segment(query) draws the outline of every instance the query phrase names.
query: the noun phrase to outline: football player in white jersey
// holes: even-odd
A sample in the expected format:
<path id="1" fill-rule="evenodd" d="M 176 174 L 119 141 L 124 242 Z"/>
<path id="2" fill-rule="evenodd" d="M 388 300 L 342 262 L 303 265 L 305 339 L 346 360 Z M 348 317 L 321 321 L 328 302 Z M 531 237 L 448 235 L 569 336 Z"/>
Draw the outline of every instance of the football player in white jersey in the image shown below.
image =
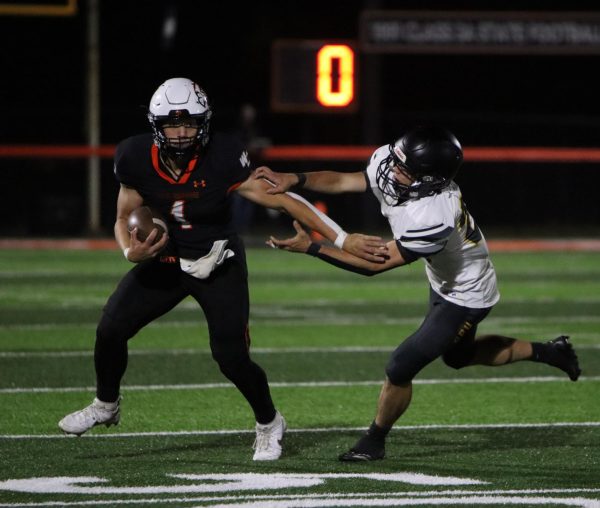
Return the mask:
<path id="1" fill-rule="evenodd" d="M 458 369 L 471 365 L 502 365 L 523 360 L 541 362 L 562 369 L 575 382 L 581 373 L 575 352 L 566 335 L 546 342 L 530 342 L 498 335 L 476 336 L 477 325 L 484 319 L 499 299 L 495 272 L 484 237 L 467 210 L 458 186 L 453 180 L 463 161 L 462 147 L 455 136 L 445 129 L 433 126 L 419 126 L 409 131 L 392 144 L 379 147 L 373 154 L 365 171 L 346 173 L 326 171 L 297 174 L 276 173 L 267 168 L 258 169 L 254 178 L 267 178 L 274 187 L 267 192 L 277 193 L 302 186 L 313 191 L 331 193 L 372 191 L 380 203 L 382 214 L 388 219 L 394 239 L 387 243 L 387 257 L 380 263 L 363 260 L 337 248 L 314 243 L 298 223 L 293 223 L 297 233 L 294 238 L 283 240 L 271 237 L 271 245 L 288 251 L 308 253 L 341 268 L 365 275 L 374 275 L 412 262 L 420 258 L 424 260 L 430 288 L 430 308 L 421 326 L 392 353 L 386 368 L 386 376 L 379 398 L 376 416 L 369 429 L 350 450 L 338 458 L 343 461 L 368 461 L 382 459 L 385 454 L 385 439 L 392 426 L 406 410 L 411 400 L 413 378 L 428 364 L 440 356 L 448 366 Z"/>

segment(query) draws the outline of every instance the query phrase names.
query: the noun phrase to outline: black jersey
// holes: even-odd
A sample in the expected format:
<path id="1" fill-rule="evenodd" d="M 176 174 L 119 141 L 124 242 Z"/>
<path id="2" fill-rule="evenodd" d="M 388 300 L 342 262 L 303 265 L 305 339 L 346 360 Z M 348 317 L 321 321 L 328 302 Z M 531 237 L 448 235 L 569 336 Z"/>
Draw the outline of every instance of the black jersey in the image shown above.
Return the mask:
<path id="1" fill-rule="evenodd" d="M 158 147 L 154 144 L 152 134 L 142 134 L 125 139 L 116 147 L 114 171 L 117 179 L 121 184 L 134 189 L 144 198 L 144 204 L 158 209 L 168 221 L 170 240 L 170 252 L 185 258 L 197 258 L 207 254 L 215 240 L 235 237 L 235 231 L 232 223 L 231 192 L 247 179 L 253 169 L 247 153 L 235 137 L 217 132 L 196 158 L 192 160 L 176 180 L 164 167 L 160 160 Z"/>

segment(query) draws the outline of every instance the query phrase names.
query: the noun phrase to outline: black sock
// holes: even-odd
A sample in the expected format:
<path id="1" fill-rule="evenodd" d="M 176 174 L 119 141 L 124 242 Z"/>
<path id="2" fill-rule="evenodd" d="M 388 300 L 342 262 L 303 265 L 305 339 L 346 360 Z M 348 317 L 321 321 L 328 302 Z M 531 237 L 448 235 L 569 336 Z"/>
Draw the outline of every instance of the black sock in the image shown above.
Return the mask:
<path id="1" fill-rule="evenodd" d="M 532 343 L 532 355 L 531 360 L 535 362 L 545 363 L 546 364 L 564 369 L 569 364 L 570 358 L 566 353 L 564 349 L 560 350 L 546 343 Z"/>
<path id="2" fill-rule="evenodd" d="M 385 441 L 386 436 L 390 431 L 392 427 L 379 427 L 374 420 L 367 431 L 366 435 L 378 441 Z"/>
<path id="3" fill-rule="evenodd" d="M 546 343 L 532 343 L 532 354 L 531 361 L 543 363 L 553 366 L 563 366 L 567 358 L 565 354 L 564 350 L 559 350 Z"/>
<path id="4" fill-rule="evenodd" d="M 548 363 L 548 350 L 550 349 L 546 344 L 542 343 L 532 342 L 532 354 L 531 361 L 544 363 Z"/>
<path id="5" fill-rule="evenodd" d="M 360 454 L 371 457 L 369 460 L 374 460 L 383 458 L 385 454 L 385 440 L 387 435 L 391 429 L 391 427 L 379 427 L 373 420 L 373 422 L 367 431 L 352 448 L 351 452 Z"/>

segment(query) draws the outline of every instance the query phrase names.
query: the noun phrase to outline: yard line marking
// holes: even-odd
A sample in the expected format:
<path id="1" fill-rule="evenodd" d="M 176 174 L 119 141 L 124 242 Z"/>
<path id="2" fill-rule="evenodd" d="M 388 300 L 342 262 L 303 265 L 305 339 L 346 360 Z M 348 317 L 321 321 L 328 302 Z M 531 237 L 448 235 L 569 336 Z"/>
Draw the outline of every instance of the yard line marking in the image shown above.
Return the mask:
<path id="1" fill-rule="evenodd" d="M 315 505 L 314 502 L 337 501 L 333 506 L 388 506 L 433 504 L 430 502 L 443 500 L 443 504 L 470 504 L 482 499 L 488 504 L 501 504 L 507 499 L 514 501 L 512 504 L 526 505 L 531 504 L 565 504 L 571 506 L 580 506 L 588 508 L 597 508 L 599 504 L 597 500 L 589 498 L 538 497 L 545 494 L 595 493 L 598 489 L 551 489 L 540 491 L 489 491 L 485 490 L 471 491 L 433 491 L 365 493 L 354 492 L 348 493 L 312 494 L 237 495 L 190 497 L 158 497 L 138 499 L 130 498 L 122 499 L 56 502 L 52 501 L 1 504 L 0 506 L 8 508 L 54 506 L 87 506 L 120 504 L 197 503 L 212 503 L 217 502 L 226 503 L 225 507 L 231 508 L 243 506 L 252 506 L 245 503 L 254 502 L 263 503 L 255 506 L 268 507 L 328 506 L 324 504 Z M 538 494 L 537 497 L 526 497 L 530 494 Z M 527 496 L 518 498 L 514 495 Z M 286 501 L 291 504 L 282 505 Z M 506 494 L 513 494 L 509 498 Z"/>
<path id="2" fill-rule="evenodd" d="M 413 485 L 447 487 L 451 486 L 484 485 L 490 482 L 461 477 L 432 475 L 414 472 L 374 473 L 253 473 L 199 474 L 166 473 L 165 476 L 184 481 L 186 483 L 124 486 L 111 485 L 111 479 L 97 476 L 78 476 L 38 477 L 14 479 L 0 481 L 0 491 L 4 490 L 23 493 L 54 494 L 113 495 L 166 494 L 175 495 L 188 494 L 239 492 L 266 492 L 278 489 L 309 488 L 327 484 L 331 480 L 362 478 L 375 483 L 382 481 Z"/>
<path id="3" fill-rule="evenodd" d="M 561 382 L 567 381 L 565 376 L 533 376 L 529 377 L 507 377 L 428 379 L 414 380 L 412 384 L 421 385 L 460 384 L 481 384 L 514 383 Z M 188 384 L 140 385 L 122 385 L 122 392 L 133 391 L 183 390 L 205 390 L 209 389 L 234 388 L 233 384 L 221 382 L 217 383 Z M 315 388 L 365 386 L 378 386 L 382 385 L 382 380 L 373 380 L 371 381 L 325 381 L 303 382 L 269 382 L 270 386 L 276 388 L 293 388 L 302 387 Z M 87 387 L 26 387 L 4 388 L 0 389 L 0 394 L 31 393 L 62 393 L 95 391 L 95 386 Z M 578 379 L 584 381 L 600 381 L 600 376 L 582 376 Z"/>
<path id="4" fill-rule="evenodd" d="M 312 327 L 316 325 L 368 325 L 376 321 L 381 325 L 419 325 L 422 321 L 422 316 L 399 318 L 391 318 L 384 314 L 367 316 L 355 315 L 344 315 L 319 312 L 307 312 L 281 313 L 281 319 L 272 319 L 262 318 L 260 314 L 255 311 L 250 320 L 250 325 L 292 327 Z M 485 320 L 486 326 L 496 326 L 515 325 L 533 323 L 540 325 L 571 323 L 600 323 L 600 316 L 583 314 L 556 315 L 548 316 L 524 317 L 490 317 Z M 69 329 L 90 328 L 95 329 L 97 322 L 73 323 L 52 323 L 23 324 L 19 323 L 3 325 L 0 328 L 11 329 L 43 331 L 57 329 Z M 156 322 L 149 323 L 145 328 L 196 328 L 205 324 L 203 320 L 172 320 L 174 321 Z M 265 311 L 262 315 L 271 317 L 280 313 Z M 304 303 L 299 301 L 298 305 Z"/>
<path id="5" fill-rule="evenodd" d="M 397 494 L 389 498 L 369 497 L 359 494 L 355 497 L 343 500 L 325 495 L 318 499 L 292 498 L 285 501 L 246 501 L 234 504 L 227 503 L 223 504 L 212 504 L 211 508 L 296 508 L 300 505 L 304 508 L 321 508 L 347 506 L 347 507 L 384 506 L 396 507 L 400 506 L 439 505 L 461 505 L 474 506 L 478 504 L 485 505 L 515 505 L 519 506 L 530 505 L 562 505 L 586 508 L 598 508 L 600 503 L 596 500 L 584 498 L 576 498 L 500 496 L 488 496 L 484 494 L 460 497 L 432 497 L 428 499 L 404 497 Z"/>
<path id="6" fill-rule="evenodd" d="M 445 424 L 401 425 L 392 428 L 392 432 L 428 430 L 469 430 L 492 429 L 535 428 L 561 428 L 584 427 L 600 427 L 600 422 L 561 422 L 541 423 L 505 423 L 483 424 Z M 237 434 L 254 434 L 256 429 L 238 429 L 236 430 L 204 430 L 182 431 L 163 431 L 128 433 L 120 433 L 116 432 L 101 434 L 84 434 L 78 439 L 113 438 L 160 437 L 190 436 L 232 435 Z M 288 428 L 286 432 L 302 434 L 307 433 L 350 432 L 363 432 L 366 427 L 329 427 L 325 428 Z M 13 434 L 0 435 L 0 439 L 14 440 L 27 439 L 74 439 L 78 437 L 73 435 L 68 436 L 64 435 L 57 430 L 57 434 L 29 434 L 25 435 Z"/>
<path id="7" fill-rule="evenodd" d="M 276 501 L 268 497 L 252 496 L 253 501 L 258 500 L 258 504 L 248 501 L 248 498 L 241 498 L 239 503 L 232 503 L 232 498 L 160 498 L 138 499 L 117 499 L 109 501 L 96 500 L 92 501 L 49 502 L 27 503 L 14 503 L 0 504 L 4 508 L 38 507 L 53 506 L 84 506 L 132 504 L 187 503 L 225 502 L 226 504 L 199 505 L 191 508 L 199 508 L 203 506 L 210 506 L 214 508 L 296 508 L 300 506 L 307 508 L 318 508 L 348 506 L 364 507 L 369 506 L 416 506 L 427 504 L 473 505 L 477 503 L 491 505 L 504 505 L 511 504 L 519 506 L 541 504 L 546 506 L 553 505 L 562 505 L 586 508 L 598 508 L 600 503 L 593 499 L 581 498 L 511 497 L 496 496 L 488 497 L 482 495 L 462 498 L 448 497 L 440 497 L 428 499 L 403 497 L 396 493 L 386 494 L 384 498 L 372 497 L 366 493 L 362 494 L 356 493 L 347 498 L 339 499 L 338 495 L 322 495 L 318 497 L 294 496 L 282 501 Z"/>
<path id="8" fill-rule="evenodd" d="M 284 501 L 246 501 L 234 504 L 227 503 L 223 504 L 212 504 L 211 508 L 296 508 L 300 505 L 304 508 L 333 508 L 343 506 L 354 507 L 377 506 L 381 507 L 386 506 L 395 507 L 399 506 L 440 505 L 460 505 L 475 506 L 479 504 L 484 505 L 515 505 L 519 506 L 530 505 L 561 505 L 584 508 L 598 508 L 600 504 L 597 500 L 584 498 L 580 498 L 499 496 L 488 496 L 484 494 L 460 497 L 432 497 L 427 499 L 406 497 L 396 494 L 390 498 L 370 497 L 359 494 L 355 497 L 349 498 L 343 500 L 326 495 L 316 499 L 294 498 Z"/>
<path id="9" fill-rule="evenodd" d="M 277 348 L 261 347 L 251 348 L 252 354 L 280 354 L 327 353 L 389 353 L 393 350 L 395 346 L 392 345 L 388 346 L 373 346 L 369 347 L 357 346 L 346 346 L 338 347 L 334 346 L 326 347 L 287 347 Z M 39 357 L 57 358 L 64 357 L 88 357 L 93 355 L 93 350 L 58 351 L 0 351 L 0 358 Z M 196 348 L 158 349 L 129 349 L 129 356 L 136 356 L 167 355 L 172 356 L 196 354 L 211 354 L 210 349 L 206 348 Z M 600 344 L 576 344 L 576 350 L 591 350 L 600 349 Z"/>
<path id="10" fill-rule="evenodd" d="M 384 346 L 376 347 L 346 346 L 344 347 L 300 347 L 278 348 L 251 348 L 252 353 L 265 354 L 278 353 L 287 354 L 333 352 L 338 353 L 391 352 L 395 346 L 383 347 Z M 66 351 L 34 351 L 0 352 L 0 357 L 14 358 L 15 357 L 84 357 L 93 355 L 93 350 Z M 133 349 L 129 350 L 129 356 L 162 355 L 171 355 L 173 356 L 195 354 L 212 354 L 209 348 L 182 348 L 180 349 Z M 600 345 L 595 346 L 600 350 Z"/>

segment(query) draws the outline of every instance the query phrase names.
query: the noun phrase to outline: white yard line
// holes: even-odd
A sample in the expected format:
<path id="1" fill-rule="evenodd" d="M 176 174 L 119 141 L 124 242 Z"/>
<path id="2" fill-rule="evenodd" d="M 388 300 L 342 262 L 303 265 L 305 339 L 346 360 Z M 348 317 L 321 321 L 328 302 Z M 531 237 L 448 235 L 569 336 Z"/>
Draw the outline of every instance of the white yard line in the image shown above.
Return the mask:
<path id="1" fill-rule="evenodd" d="M 393 325 L 411 325 L 415 326 L 421 323 L 423 317 L 392 318 L 385 315 L 342 315 L 321 310 L 291 310 L 287 308 L 280 310 L 268 308 L 262 312 L 254 311 L 254 316 L 250 321 L 251 325 L 290 327 L 312 327 L 316 325 L 369 325 L 376 321 L 378 324 Z M 510 325 L 516 325 L 532 323 L 539 325 L 557 324 L 564 328 L 563 324 L 572 323 L 600 323 L 600 316 L 592 315 L 561 315 L 530 317 L 491 317 L 486 319 L 484 323 L 488 326 L 496 327 Z M 9 329 L 45 331 L 43 330 L 95 328 L 97 322 L 78 323 L 49 323 L 0 325 L 0 328 Z M 185 320 L 161 321 L 150 323 L 146 328 L 195 328 L 206 325 L 200 316 L 198 320 Z M 269 319 L 278 316 L 282 319 Z"/>
<path id="2" fill-rule="evenodd" d="M 381 346 L 375 347 L 346 346 L 342 347 L 299 347 L 277 348 L 251 348 L 252 353 L 264 354 L 279 353 L 283 354 L 314 353 L 341 353 L 392 352 L 393 346 L 385 347 Z M 5 357 L 9 358 L 22 357 L 84 357 L 93 355 L 93 349 L 88 350 L 70 351 L 38 351 L 0 352 L 0 358 Z M 210 354 L 209 348 L 182 348 L 180 349 L 129 349 L 129 355 L 141 356 L 152 355 L 166 355 L 173 356 L 195 354 Z M 596 348 L 600 349 L 600 345 L 597 345 Z"/>
<path id="3" fill-rule="evenodd" d="M 521 506 L 537 505 L 550 506 L 565 506 L 585 508 L 600 508 L 600 503 L 597 499 L 580 497 L 557 497 L 518 495 L 509 496 L 495 495 L 490 496 L 485 490 L 460 497 L 451 495 L 447 497 L 437 495 L 433 492 L 425 494 L 432 497 L 408 497 L 394 492 L 372 495 L 367 493 L 307 495 L 285 496 L 238 496 L 212 497 L 166 498 L 122 499 L 81 501 L 14 503 L 6 503 L 0 504 L 2 508 L 51 507 L 125 505 L 178 504 L 203 503 L 197 507 L 209 506 L 213 508 L 302 508 L 377 507 L 460 505 L 471 506 L 479 505 L 504 506 L 510 505 Z"/>
<path id="4" fill-rule="evenodd" d="M 564 382 L 567 380 L 566 376 L 532 376 L 528 377 L 506 377 L 472 378 L 424 379 L 414 380 L 412 384 L 419 385 L 466 384 L 529 383 Z M 204 383 L 200 384 L 162 384 L 140 385 L 122 385 L 122 392 L 133 391 L 190 390 L 206 390 L 211 389 L 234 388 L 231 383 Z M 373 380 L 371 381 L 325 381 L 303 382 L 270 382 L 269 385 L 273 388 L 295 388 L 299 387 L 312 388 L 346 387 L 361 386 L 380 386 L 383 380 Z M 0 394 L 56 393 L 83 392 L 95 391 L 95 387 L 90 386 L 86 387 L 17 387 L 0 389 Z M 600 376 L 581 376 L 580 381 L 600 381 Z"/>
<path id="5" fill-rule="evenodd" d="M 392 432 L 428 430 L 467 430 L 490 429 L 537 428 L 566 428 L 589 427 L 600 427 L 600 422 L 553 422 L 549 423 L 506 423 L 484 424 L 436 424 L 414 425 L 400 425 L 393 428 Z M 140 432 L 132 433 L 91 433 L 79 437 L 83 439 L 114 438 L 159 437 L 182 436 L 198 436 L 248 434 L 255 434 L 255 429 L 238 429 L 236 430 L 210 430 L 176 431 Z M 364 431 L 365 427 L 328 427 L 324 428 L 290 428 L 285 432 L 302 434 L 307 433 L 354 432 Z M 77 436 L 66 436 L 58 432 L 54 434 L 28 434 L 24 435 L 10 434 L 0 434 L 0 439 L 16 440 L 29 439 L 75 439 Z"/>
<path id="6" fill-rule="evenodd" d="M 253 354 L 292 354 L 317 353 L 389 353 L 393 350 L 395 346 L 375 346 L 371 347 L 355 346 L 330 346 L 326 347 L 282 347 L 278 348 L 258 347 L 250 349 Z M 11 358 L 46 357 L 50 358 L 71 357 L 89 357 L 93 356 L 93 349 L 87 350 L 61 351 L 41 351 L 37 350 L 25 351 L 0 351 L 0 358 Z M 154 349 L 129 349 L 129 356 L 150 356 L 155 355 L 168 356 L 172 356 L 196 354 L 210 354 L 210 350 L 206 348 L 195 348 L 163 349 L 158 348 Z M 582 350 L 593 350 L 600 349 L 600 344 L 576 344 L 577 351 Z"/>

